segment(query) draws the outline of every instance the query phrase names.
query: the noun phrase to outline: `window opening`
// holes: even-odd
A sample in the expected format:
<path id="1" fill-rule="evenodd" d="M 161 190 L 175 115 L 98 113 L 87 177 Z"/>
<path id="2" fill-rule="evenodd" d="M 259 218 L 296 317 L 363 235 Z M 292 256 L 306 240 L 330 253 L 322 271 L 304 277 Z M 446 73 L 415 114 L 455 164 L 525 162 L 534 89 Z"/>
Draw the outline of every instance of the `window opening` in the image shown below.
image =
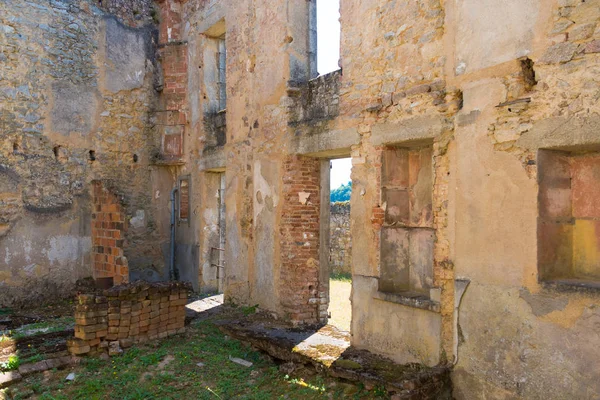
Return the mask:
<path id="1" fill-rule="evenodd" d="M 316 34 L 317 38 L 317 68 L 319 75 L 323 75 L 341 69 L 339 68 L 341 27 L 340 20 L 340 0 L 317 0 L 317 10 L 316 14 L 317 22 Z"/>
<path id="2" fill-rule="evenodd" d="M 226 102 L 227 98 L 226 89 L 226 43 L 225 35 L 223 35 L 217 39 L 218 44 L 217 61 L 217 68 L 218 72 L 217 76 L 218 94 L 219 111 L 222 111 L 226 109 Z"/>
<path id="3" fill-rule="evenodd" d="M 189 177 L 185 177 L 179 179 L 179 218 L 180 222 L 189 222 L 190 206 L 190 181 Z"/>

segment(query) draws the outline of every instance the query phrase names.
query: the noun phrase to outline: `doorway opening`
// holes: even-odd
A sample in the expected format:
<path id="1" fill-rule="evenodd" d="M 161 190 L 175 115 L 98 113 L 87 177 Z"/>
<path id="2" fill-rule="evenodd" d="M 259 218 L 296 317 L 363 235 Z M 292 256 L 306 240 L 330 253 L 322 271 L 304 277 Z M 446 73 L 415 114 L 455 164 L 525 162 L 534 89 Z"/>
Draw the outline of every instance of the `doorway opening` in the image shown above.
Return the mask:
<path id="1" fill-rule="evenodd" d="M 207 232 L 205 246 L 206 256 L 203 271 L 203 293 L 219 294 L 223 292 L 224 286 L 225 262 L 226 215 L 225 200 L 225 171 L 215 171 L 206 174 L 206 179 L 208 191 L 206 199 L 207 212 L 203 215 L 206 226 L 205 231 Z"/>
<path id="2" fill-rule="evenodd" d="M 329 221 L 323 221 L 329 224 L 329 324 L 334 326 L 343 331 L 350 331 L 352 309 L 350 300 L 352 284 L 351 253 L 352 244 L 350 210 L 350 198 L 352 187 L 350 176 L 352 164 L 350 158 L 330 160 L 329 180 L 330 190 L 329 208 L 330 206 Z"/>

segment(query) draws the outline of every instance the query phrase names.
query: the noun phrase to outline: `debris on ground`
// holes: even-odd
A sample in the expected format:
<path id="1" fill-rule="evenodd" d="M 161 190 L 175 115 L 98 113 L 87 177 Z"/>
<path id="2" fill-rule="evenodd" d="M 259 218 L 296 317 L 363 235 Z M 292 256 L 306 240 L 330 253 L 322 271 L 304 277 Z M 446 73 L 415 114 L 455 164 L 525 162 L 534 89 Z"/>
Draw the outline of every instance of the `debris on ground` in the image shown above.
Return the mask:
<path id="1" fill-rule="evenodd" d="M 247 367 L 251 367 L 253 364 L 254 363 L 238 358 L 236 358 L 229 356 L 229 360 L 240 365 Z"/>

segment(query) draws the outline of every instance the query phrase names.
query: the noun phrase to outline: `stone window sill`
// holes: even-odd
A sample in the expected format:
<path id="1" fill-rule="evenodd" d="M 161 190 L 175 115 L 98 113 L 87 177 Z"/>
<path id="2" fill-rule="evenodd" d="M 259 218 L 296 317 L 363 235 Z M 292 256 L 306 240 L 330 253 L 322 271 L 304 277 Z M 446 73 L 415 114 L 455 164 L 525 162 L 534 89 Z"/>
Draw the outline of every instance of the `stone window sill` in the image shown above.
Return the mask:
<path id="1" fill-rule="evenodd" d="M 429 298 L 423 295 L 409 292 L 399 293 L 392 293 L 379 291 L 372 297 L 378 300 L 399 304 L 406 306 L 425 310 L 437 313 L 440 313 L 440 303 Z"/>
<path id="2" fill-rule="evenodd" d="M 154 160 L 151 164 L 151 165 L 160 166 L 178 166 L 185 165 L 186 163 L 184 159 L 180 158 L 163 158 L 165 159 Z"/>
<path id="3" fill-rule="evenodd" d="M 581 293 L 596 294 L 600 294 L 600 281 L 593 281 L 577 279 L 560 279 L 562 280 L 543 281 L 542 284 L 545 289 L 553 290 L 555 291 L 571 293 L 576 292 Z"/>

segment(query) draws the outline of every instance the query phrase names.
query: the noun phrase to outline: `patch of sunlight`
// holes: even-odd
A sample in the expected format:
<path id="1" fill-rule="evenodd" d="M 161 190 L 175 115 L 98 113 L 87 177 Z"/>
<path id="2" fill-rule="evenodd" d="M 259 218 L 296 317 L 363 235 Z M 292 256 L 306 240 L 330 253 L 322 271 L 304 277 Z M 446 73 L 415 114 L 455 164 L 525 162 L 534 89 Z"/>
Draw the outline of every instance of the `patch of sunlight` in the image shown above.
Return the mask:
<path id="1" fill-rule="evenodd" d="M 293 384 L 298 385 L 305 388 L 322 393 L 326 391 L 325 385 L 323 384 L 322 384 L 318 386 L 307 382 L 302 378 L 296 379 L 298 378 L 292 378 L 290 379 L 289 375 L 285 375 L 285 378 L 289 383 Z"/>

